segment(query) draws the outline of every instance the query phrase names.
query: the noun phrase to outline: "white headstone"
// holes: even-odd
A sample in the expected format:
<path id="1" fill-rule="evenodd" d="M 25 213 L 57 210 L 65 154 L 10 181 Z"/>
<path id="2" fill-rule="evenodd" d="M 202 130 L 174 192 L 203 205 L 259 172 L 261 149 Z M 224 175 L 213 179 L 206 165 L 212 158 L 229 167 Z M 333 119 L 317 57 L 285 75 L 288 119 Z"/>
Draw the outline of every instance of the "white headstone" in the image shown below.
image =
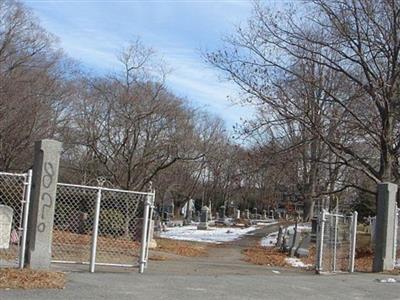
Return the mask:
<path id="1" fill-rule="evenodd" d="M 11 229 L 12 227 L 13 210 L 11 207 L 4 205 L 0 205 L 0 249 L 8 249 L 10 244 Z"/>

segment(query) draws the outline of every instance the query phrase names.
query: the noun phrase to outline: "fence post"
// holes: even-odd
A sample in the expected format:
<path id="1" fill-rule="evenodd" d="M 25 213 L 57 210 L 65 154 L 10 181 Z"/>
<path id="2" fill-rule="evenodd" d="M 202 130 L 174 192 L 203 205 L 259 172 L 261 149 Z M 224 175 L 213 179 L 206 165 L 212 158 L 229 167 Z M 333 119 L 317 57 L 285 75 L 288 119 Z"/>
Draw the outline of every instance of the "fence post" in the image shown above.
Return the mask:
<path id="1" fill-rule="evenodd" d="M 146 260 L 147 234 L 148 228 L 149 212 L 151 204 L 150 196 L 148 194 L 144 203 L 143 223 L 142 227 L 141 248 L 139 266 L 139 273 L 143 273 L 145 268 Z"/>
<path id="2" fill-rule="evenodd" d="M 155 198 L 155 191 L 153 191 L 151 196 L 151 204 L 150 208 L 149 217 L 148 223 L 149 223 L 147 233 L 146 253 L 145 258 L 145 268 L 147 268 L 149 252 L 150 243 L 153 235 L 149 234 L 153 231 L 152 230 L 151 226 L 154 208 Z M 153 223 L 153 227 L 154 229 L 154 225 Z"/>
<path id="3" fill-rule="evenodd" d="M 32 178 L 32 170 L 29 170 L 26 177 L 24 184 L 25 193 L 24 197 L 23 210 L 23 219 L 22 228 L 23 232 L 20 251 L 19 256 L 19 268 L 23 269 L 25 262 L 25 257 L 26 245 L 27 235 L 28 221 L 29 209 L 31 192 Z"/>
<path id="4" fill-rule="evenodd" d="M 60 153 L 61 151 L 61 143 L 54 140 L 42 140 L 35 143 L 34 162 L 32 180 L 32 190 L 30 202 L 28 221 L 27 246 L 27 263 L 33 269 L 49 269 L 51 261 L 51 248 L 56 196 Z"/>
<path id="5" fill-rule="evenodd" d="M 337 262 L 336 263 L 337 257 L 337 252 L 338 228 L 338 218 L 337 209 L 334 215 L 333 215 L 335 219 L 334 228 L 334 250 L 333 257 L 334 255 L 333 264 L 333 272 L 336 272 L 336 268 Z"/>
<path id="6" fill-rule="evenodd" d="M 93 227 L 92 240 L 91 250 L 90 263 L 90 272 L 92 273 L 95 271 L 96 257 L 97 244 L 98 232 L 99 221 L 100 211 L 101 198 L 102 194 L 102 190 L 103 189 L 99 188 L 97 194 L 95 210 L 94 223 Z"/>
<path id="7" fill-rule="evenodd" d="M 325 218 L 326 212 L 323 208 L 321 215 L 320 213 L 320 224 L 319 228 L 320 228 L 319 236 L 318 240 L 319 240 L 318 246 L 317 265 L 316 271 L 319 273 L 322 271 L 322 266 L 323 252 L 323 248 L 325 224 Z"/>
<path id="8" fill-rule="evenodd" d="M 395 218 L 396 196 L 398 188 L 396 184 L 386 182 L 378 184 L 377 212 L 375 238 L 375 246 L 373 266 L 373 272 L 380 272 L 394 269 L 394 238 Z"/>
<path id="9" fill-rule="evenodd" d="M 351 224 L 351 240 L 350 255 L 350 259 L 349 272 L 354 272 L 355 258 L 356 241 L 357 233 L 358 213 L 357 211 L 354 211 L 352 215 Z"/>

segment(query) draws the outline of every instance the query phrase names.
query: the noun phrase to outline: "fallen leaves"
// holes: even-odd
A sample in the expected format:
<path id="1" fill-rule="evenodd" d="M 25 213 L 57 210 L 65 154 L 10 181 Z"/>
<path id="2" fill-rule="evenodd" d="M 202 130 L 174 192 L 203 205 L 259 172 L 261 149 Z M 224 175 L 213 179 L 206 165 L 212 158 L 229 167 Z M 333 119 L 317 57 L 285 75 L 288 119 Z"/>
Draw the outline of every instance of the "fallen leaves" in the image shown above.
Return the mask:
<path id="1" fill-rule="evenodd" d="M 282 267 L 289 266 L 285 260 L 287 258 L 287 254 L 277 249 L 272 247 L 268 248 L 260 247 L 254 247 L 252 248 L 248 248 L 242 251 L 245 256 L 246 256 L 245 261 L 251 263 L 258 265 L 262 265 Z"/>
<path id="2" fill-rule="evenodd" d="M 19 269 L 6 268 L 4 269 L 0 269 L 0 289 L 63 289 L 66 281 L 65 274 L 61 272 L 47 271 L 37 271 L 26 269 L 21 270 Z"/>
<path id="3" fill-rule="evenodd" d="M 157 246 L 156 250 L 163 252 L 171 253 L 176 254 L 182 256 L 192 257 L 201 256 L 206 256 L 207 254 L 207 247 L 203 245 L 200 245 L 190 242 L 179 241 L 167 239 L 158 239 L 157 242 Z"/>

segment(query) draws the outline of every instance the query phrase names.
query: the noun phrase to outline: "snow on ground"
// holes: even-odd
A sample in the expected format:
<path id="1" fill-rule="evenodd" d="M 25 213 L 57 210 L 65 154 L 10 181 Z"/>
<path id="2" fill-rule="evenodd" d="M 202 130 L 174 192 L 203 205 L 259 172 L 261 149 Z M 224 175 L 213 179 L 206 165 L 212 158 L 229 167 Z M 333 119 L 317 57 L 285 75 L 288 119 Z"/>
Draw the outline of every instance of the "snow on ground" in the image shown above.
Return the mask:
<path id="1" fill-rule="evenodd" d="M 248 233 L 257 229 L 254 225 L 247 228 L 223 227 L 217 228 L 211 227 L 207 230 L 197 230 L 197 226 L 189 226 L 176 227 L 168 228 L 166 232 L 161 232 L 160 237 L 165 238 L 178 240 L 195 241 L 199 242 L 216 243 L 229 242 L 235 240 L 244 235 Z"/>
<path id="2" fill-rule="evenodd" d="M 304 232 L 311 231 L 311 224 L 298 224 L 297 228 L 298 232 Z M 287 228 L 290 233 L 294 233 L 294 231 L 295 225 L 292 225 Z"/>
<path id="3" fill-rule="evenodd" d="M 275 246 L 275 245 L 277 242 L 278 232 L 275 232 L 268 234 L 266 237 L 262 238 L 260 244 L 264 247 L 270 247 Z"/>
<path id="4" fill-rule="evenodd" d="M 268 226 L 276 224 L 280 223 L 279 222 L 271 220 L 268 220 L 264 221 L 256 221 L 255 224 L 258 225 L 264 226 Z"/>
<path id="5" fill-rule="evenodd" d="M 266 237 L 262 238 L 260 243 L 262 247 L 273 247 L 277 243 L 278 231 L 277 231 L 267 235 Z M 298 232 L 304 232 L 311 231 L 311 226 L 307 224 L 298 224 Z M 289 233 L 293 233 L 294 231 L 294 225 L 290 226 L 287 229 Z"/>
<path id="6" fill-rule="evenodd" d="M 304 264 L 300 259 L 296 258 L 285 258 L 285 261 L 293 267 L 300 268 L 305 268 L 313 266 L 310 264 Z"/>

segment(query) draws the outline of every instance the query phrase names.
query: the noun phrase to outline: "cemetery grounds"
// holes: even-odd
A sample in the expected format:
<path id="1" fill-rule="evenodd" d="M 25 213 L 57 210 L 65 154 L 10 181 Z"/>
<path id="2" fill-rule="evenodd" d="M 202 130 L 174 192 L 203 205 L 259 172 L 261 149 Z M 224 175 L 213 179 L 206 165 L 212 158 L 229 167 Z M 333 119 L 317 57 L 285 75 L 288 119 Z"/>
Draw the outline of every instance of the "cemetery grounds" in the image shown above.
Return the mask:
<path id="1" fill-rule="evenodd" d="M 384 299 L 398 299 L 399 283 L 386 283 L 388 278 L 398 278 L 397 274 L 374 274 L 360 273 L 326 276 L 315 275 L 314 266 L 315 254 L 311 247 L 309 257 L 300 259 L 292 258 L 275 247 L 271 246 L 274 242 L 279 225 L 290 227 L 291 223 L 274 223 L 264 226 L 252 226 L 245 228 L 219 227 L 210 228 L 209 232 L 197 230 L 195 225 L 170 228 L 156 239 L 157 247 L 151 250 L 148 268 L 144 274 L 140 275 L 128 268 L 116 268 L 99 266 L 95 274 L 87 274 L 87 266 L 54 265 L 53 270 L 66 273 L 67 281 L 64 290 L 12 290 L 0 291 L 0 299 L 108 299 L 115 297 L 122 299 L 288 299 L 296 298 L 301 299 L 339 299 L 375 299 L 378 294 Z M 358 258 L 359 268 L 362 268 L 362 259 Z M 365 255 L 361 257 L 365 260 Z"/>

